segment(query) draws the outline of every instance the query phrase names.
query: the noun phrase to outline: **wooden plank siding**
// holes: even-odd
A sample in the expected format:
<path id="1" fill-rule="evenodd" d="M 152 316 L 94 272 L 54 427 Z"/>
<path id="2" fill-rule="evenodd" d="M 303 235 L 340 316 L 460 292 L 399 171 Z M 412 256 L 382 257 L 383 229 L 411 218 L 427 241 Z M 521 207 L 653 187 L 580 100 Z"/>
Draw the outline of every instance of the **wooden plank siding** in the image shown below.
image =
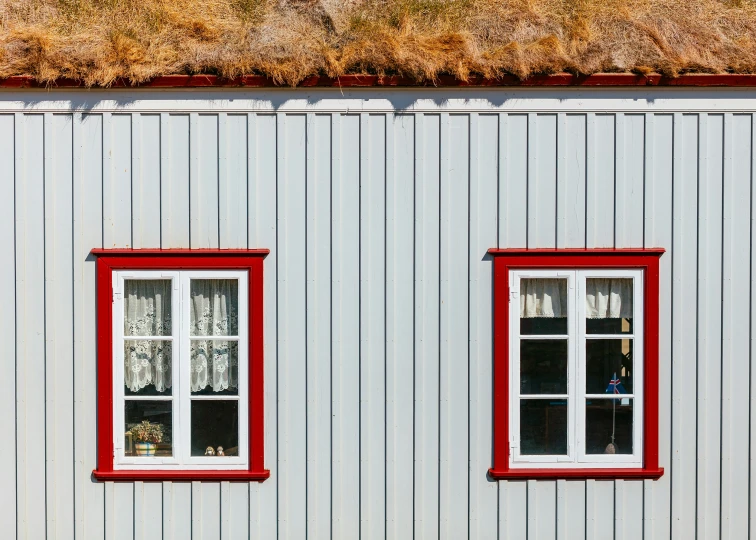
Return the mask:
<path id="1" fill-rule="evenodd" d="M 468 105 L 455 93 L 448 102 L 420 89 L 402 92 L 317 90 L 317 98 L 271 91 L 263 99 L 234 101 L 232 89 L 198 94 L 123 93 L 123 107 L 97 107 L 108 93 L 47 95 L 26 110 L 24 92 L 0 94 L 0 247 L 6 255 L 0 269 L 0 340 L 3 344 L 0 429 L 0 518 L 4 537 L 70 539 L 407 538 L 664 540 L 747 538 L 756 521 L 756 474 L 751 465 L 756 446 L 756 372 L 751 367 L 754 317 L 754 114 L 740 98 L 707 99 L 636 103 L 624 94 L 584 108 L 577 98 L 562 105 L 523 93 L 510 110 L 494 90 Z M 272 476 L 264 483 L 178 482 L 96 483 L 90 475 L 96 464 L 94 263 L 88 251 L 97 248 L 268 248 L 265 263 L 265 462 Z M 659 455 L 666 474 L 659 480 L 558 480 L 494 481 L 487 476 L 492 450 L 492 266 L 487 248 L 666 248 L 661 264 Z"/>

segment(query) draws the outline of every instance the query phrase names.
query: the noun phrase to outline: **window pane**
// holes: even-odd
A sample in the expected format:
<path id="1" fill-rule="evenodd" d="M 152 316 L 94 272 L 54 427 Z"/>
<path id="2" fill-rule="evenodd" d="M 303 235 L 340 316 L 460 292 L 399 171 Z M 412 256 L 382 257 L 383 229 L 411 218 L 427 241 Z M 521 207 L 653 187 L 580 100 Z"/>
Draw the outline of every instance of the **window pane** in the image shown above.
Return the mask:
<path id="1" fill-rule="evenodd" d="M 567 292 L 567 278 L 528 278 L 520 280 L 520 331 L 521 335 L 567 334 L 567 313 L 568 309 Z"/>
<path id="2" fill-rule="evenodd" d="M 149 340 L 126 340 L 124 344 L 124 382 L 126 395 L 171 395 L 172 377 L 172 345 L 171 341 Z"/>
<path id="3" fill-rule="evenodd" d="M 627 393 L 632 394 L 633 390 L 633 339 L 586 339 L 586 394 L 602 394 L 606 393 L 621 394 Z M 611 382 L 618 379 L 620 384 L 611 384 Z"/>
<path id="4" fill-rule="evenodd" d="M 633 454 L 633 398 L 619 398 L 617 399 L 591 399 L 586 401 L 586 454 Z"/>
<path id="5" fill-rule="evenodd" d="M 214 394 L 237 395 L 239 379 L 238 352 L 238 342 L 223 340 L 191 340 L 190 352 L 191 360 L 191 375 L 190 380 L 192 394 Z"/>
<path id="6" fill-rule="evenodd" d="M 126 279 L 124 283 L 124 336 L 171 336 L 171 280 L 144 280 Z"/>
<path id="7" fill-rule="evenodd" d="M 211 455 L 238 456 L 238 401 L 202 400 L 192 400 L 191 405 L 191 456 L 198 456 Z"/>
<path id="8" fill-rule="evenodd" d="M 190 328 L 192 336 L 238 336 L 238 279 L 192 279 L 190 289 L 191 300 L 190 313 Z"/>
<path id="9" fill-rule="evenodd" d="M 127 401 L 125 403 L 125 455 L 132 457 L 172 456 L 171 432 L 172 428 L 172 401 Z"/>
<path id="10" fill-rule="evenodd" d="M 567 366 L 568 344 L 567 340 L 542 340 L 522 339 L 520 343 L 520 394 L 567 394 Z"/>
<path id="11" fill-rule="evenodd" d="M 520 442 L 522 455 L 567 455 L 567 400 L 545 400 L 523 399 L 520 403 Z"/>
<path id="12" fill-rule="evenodd" d="M 628 334 L 633 332 L 632 320 L 633 316 L 633 278 L 587 278 L 586 283 L 586 333 L 591 334 Z"/>

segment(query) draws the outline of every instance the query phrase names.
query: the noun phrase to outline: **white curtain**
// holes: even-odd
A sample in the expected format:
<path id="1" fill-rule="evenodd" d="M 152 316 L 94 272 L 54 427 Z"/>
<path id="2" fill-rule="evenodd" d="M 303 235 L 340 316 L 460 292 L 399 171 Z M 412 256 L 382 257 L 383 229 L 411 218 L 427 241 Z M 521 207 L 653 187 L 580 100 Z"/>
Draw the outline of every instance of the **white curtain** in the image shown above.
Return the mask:
<path id="1" fill-rule="evenodd" d="M 191 279 L 190 332 L 192 336 L 221 336 L 220 340 L 191 340 L 191 392 L 200 391 L 208 387 L 217 392 L 238 387 L 238 341 L 225 340 L 221 337 L 238 336 L 238 280 Z"/>
<path id="2" fill-rule="evenodd" d="M 124 288 L 124 336 L 171 336 L 171 280 L 126 280 Z M 165 341 L 136 339 L 124 341 L 124 384 L 130 390 L 136 392 L 153 383 L 157 392 L 162 392 L 171 387 L 172 376 L 171 369 L 171 342 Z"/>
<path id="3" fill-rule="evenodd" d="M 520 286 L 520 318 L 562 318 L 567 317 L 567 279 L 534 278 L 532 279 L 521 279 Z"/>
<path id="4" fill-rule="evenodd" d="M 633 318 L 633 280 L 629 278 L 592 278 L 586 280 L 586 317 L 592 319 L 615 318 Z"/>

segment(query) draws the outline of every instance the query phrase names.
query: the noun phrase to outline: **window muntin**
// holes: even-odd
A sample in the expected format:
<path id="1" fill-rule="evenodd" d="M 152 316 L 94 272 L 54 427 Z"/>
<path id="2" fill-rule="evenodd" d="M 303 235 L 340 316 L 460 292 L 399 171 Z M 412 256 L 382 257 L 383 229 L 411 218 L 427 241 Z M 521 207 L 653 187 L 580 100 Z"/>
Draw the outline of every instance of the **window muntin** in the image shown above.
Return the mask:
<path id="1" fill-rule="evenodd" d="M 249 468 L 248 403 L 248 275 L 246 271 L 180 271 L 117 271 L 113 273 L 114 463 L 114 469 L 232 470 Z M 127 433 L 137 420 L 155 418 L 163 425 L 165 437 L 153 456 L 136 455 L 135 443 Z M 136 361 L 143 366 L 141 376 L 135 381 L 133 355 L 134 348 L 139 349 Z M 218 447 L 223 447 L 223 455 L 206 455 L 208 447 L 217 452 Z M 135 311 L 133 295 L 146 300 Z"/>
<path id="2" fill-rule="evenodd" d="M 571 468 L 642 467 L 642 415 L 643 287 L 641 270 L 524 270 L 510 271 L 510 406 L 510 467 L 515 468 Z M 607 394 L 615 371 L 620 382 L 618 394 Z"/>

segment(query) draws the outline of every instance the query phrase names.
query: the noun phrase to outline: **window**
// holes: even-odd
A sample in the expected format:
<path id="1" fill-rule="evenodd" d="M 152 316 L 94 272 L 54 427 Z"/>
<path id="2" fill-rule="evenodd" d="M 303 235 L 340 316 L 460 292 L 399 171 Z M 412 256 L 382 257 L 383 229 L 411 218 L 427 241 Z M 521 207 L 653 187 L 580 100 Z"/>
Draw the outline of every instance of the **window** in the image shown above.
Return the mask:
<path id="1" fill-rule="evenodd" d="M 262 294 L 262 260 L 267 251 L 170 251 L 158 252 L 97 250 L 98 262 L 98 466 L 94 473 L 97 479 L 233 479 L 262 480 L 269 475 L 263 465 Z"/>
<path id="2" fill-rule="evenodd" d="M 494 256 L 495 362 L 494 467 L 489 471 L 494 478 L 541 477 L 636 477 L 657 478 L 663 473 L 658 466 L 658 265 L 661 250 L 575 251 L 552 251 L 490 250 Z"/>

